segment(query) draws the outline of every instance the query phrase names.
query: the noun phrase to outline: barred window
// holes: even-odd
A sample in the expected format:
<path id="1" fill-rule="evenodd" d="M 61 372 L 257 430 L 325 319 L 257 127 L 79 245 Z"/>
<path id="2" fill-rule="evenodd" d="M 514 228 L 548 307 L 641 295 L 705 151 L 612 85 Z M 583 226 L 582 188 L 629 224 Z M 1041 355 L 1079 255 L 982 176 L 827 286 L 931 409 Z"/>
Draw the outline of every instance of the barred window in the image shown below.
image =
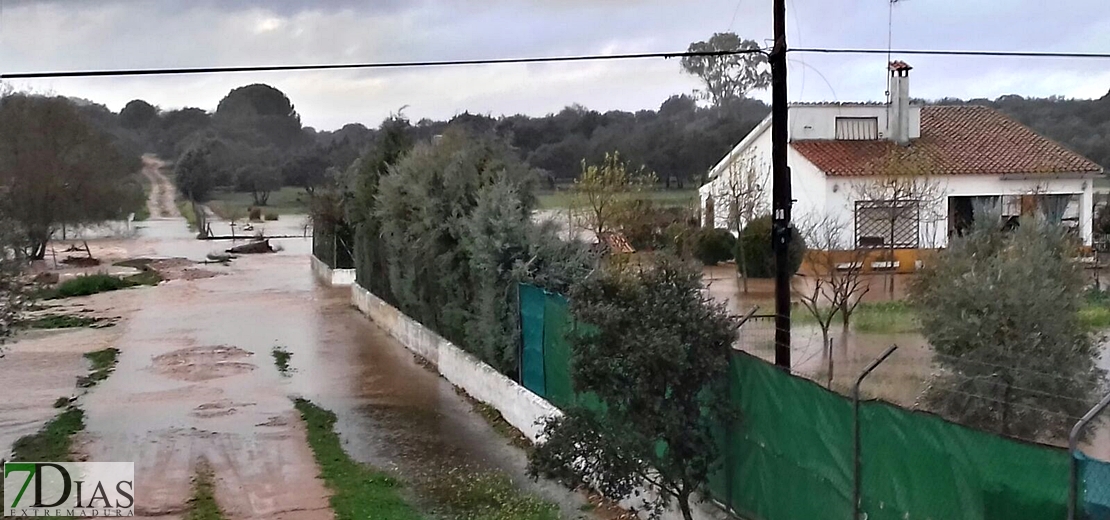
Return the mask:
<path id="1" fill-rule="evenodd" d="M 872 200 L 870 201 L 857 201 L 855 205 L 855 234 L 858 248 L 896 248 L 903 249 L 919 247 L 919 226 L 920 218 L 919 203 L 915 201 L 894 201 Z"/>

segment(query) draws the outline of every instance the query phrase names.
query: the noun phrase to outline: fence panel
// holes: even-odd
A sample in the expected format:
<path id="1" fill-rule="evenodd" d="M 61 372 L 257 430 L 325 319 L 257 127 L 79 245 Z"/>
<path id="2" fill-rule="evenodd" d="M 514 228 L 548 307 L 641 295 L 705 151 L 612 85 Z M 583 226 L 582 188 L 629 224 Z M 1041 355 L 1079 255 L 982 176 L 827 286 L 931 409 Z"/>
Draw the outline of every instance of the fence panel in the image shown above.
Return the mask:
<path id="1" fill-rule="evenodd" d="M 544 365 L 544 346 L 545 336 L 544 332 L 546 297 L 543 290 L 535 286 L 524 284 L 518 284 L 521 322 L 521 332 L 522 346 L 520 359 L 521 367 L 521 382 L 523 386 L 541 397 L 546 397 L 546 385 Z"/>
<path id="2" fill-rule="evenodd" d="M 557 407 L 564 409 L 574 403 L 575 397 L 571 373 L 571 349 L 567 336 L 573 326 L 569 313 L 567 300 L 561 295 L 552 293 L 545 294 L 543 351 L 546 387 L 546 398 Z"/>
<path id="3" fill-rule="evenodd" d="M 1076 456 L 1078 464 L 1080 512 L 1080 518 L 1088 520 L 1110 520 L 1110 463 L 1090 458 L 1081 452 L 1077 452 Z"/>

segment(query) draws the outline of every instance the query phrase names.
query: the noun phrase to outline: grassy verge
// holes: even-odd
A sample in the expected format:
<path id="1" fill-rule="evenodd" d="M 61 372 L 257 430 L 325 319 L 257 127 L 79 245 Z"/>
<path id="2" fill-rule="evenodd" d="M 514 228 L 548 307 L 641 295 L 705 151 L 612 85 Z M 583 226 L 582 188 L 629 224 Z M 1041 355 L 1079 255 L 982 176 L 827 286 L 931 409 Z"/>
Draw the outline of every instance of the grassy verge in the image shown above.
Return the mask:
<path id="1" fill-rule="evenodd" d="M 90 373 L 86 376 L 79 376 L 77 386 L 80 388 L 88 388 L 94 386 L 105 379 L 113 372 L 118 360 L 119 350 L 111 347 L 101 350 L 87 353 L 83 356 L 90 361 L 91 365 Z"/>
<path id="2" fill-rule="evenodd" d="M 308 441 L 326 484 L 331 491 L 330 504 L 337 520 L 351 520 L 372 518 L 376 520 L 417 520 L 423 517 L 401 497 L 399 483 L 387 475 L 357 462 L 350 458 L 343 449 L 339 438 L 333 429 L 337 417 L 328 410 L 323 409 L 304 399 L 296 399 L 295 406 L 307 424 Z"/>
<path id="3" fill-rule="evenodd" d="M 47 314 L 40 317 L 24 320 L 20 322 L 21 326 L 32 329 L 54 329 L 77 328 L 89 326 L 97 323 L 100 319 L 92 317 L 74 315 L 52 314 Z"/>
<path id="4" fill-rule="evenodd" d="M 559 520 L 559 511 L 557 506 L 540 498 L 522 493 L 514 487 L 512 481 L 506 476 L 494 473 L 474 474 L 468 471 L 451 470 L 435 480 L 428 490 L 436 503 L 441 505 L 448 517 L 463 520 Z"/>
<path id="5" fill-rule="evenodd" d="M 474 411 L 480 416 L 500 435 L 508 440 L 512 445 L 525 450 L 531 450 L 533 445 L 524 434 L 506 421 L 500 412 L 494 407 L 475 399 L 465 392 L 463 389 L 456 387 L 454 391 L 469 403 Z"/>
<path id="6" fill-rule="evenodd" d="M 892 301 L 888 302 L 861 302 L 853 313 L 850 320 L 852 328 L 858 332 L 881 334 L 909 333 L 918 331 L 920 327 L 913 309 L 905 301 Z M 792 319 L 799 324 L 815 324 L 816 320 L 810 312 L 803 307 L 797 305 L 792 312 Z M 839 313 L 834 319 L 833 327 L 837 327 L 842 322 Z"/>
<path id="7" fill-rule="evenodd" d="M 162 281 L 162 277 L 155 271 L 150 268 L 140 273 L 124 277 L 115 276 L 106 274 L 92 274 L 80 276 L 66 281 L 54 288 L 42 291 L 38 296 L 43 299 L 50 299 L 65 298 L 90 295 L 144 285 L 153 286 Z"/>
<path id="8" fill-rule="evenodd" d="M 301 188 L 293 187 L 285 187 L 271 193 L 266 206 L 261 207 L 264 215 L 273 215 L 272 219 L 266 220 L 277 220 L 279 215 L 300 214 L 308 214 L 307 203 L 308 197 Z M 217 190 L 212 193 L 209 206 L 218 214 L 240 215 L 240 219 L 247 215 L 247 208 L 255 205 L 251 193 L 221 190 Z"/>
<path id="9" fill-rule="evenodd" d="M 48 423 L 39 432 L 21 438 L 14 443 L 12 451 L 12 461 L 69 461 L 72 447 L 72 436 L 84 428 L 84 413 L 80 408 L 71 407 L 64 410 Z"/>
<path id="10" fill-rule="evenodd" d="M 271 353 L 278 371 L 284 376 L 288 376 L 291 371 L 289 363 L 292 353 L 285 349 L 285 347 L 277 346 L 272 349 Z"/>
<path id="11" fill-rule="evenodd" d="M 191 204 L 186 200 L 178 200 L 177 205 L 180 213 L 187 222 L 189 229 L 195 231 L 198 229 L 197 224 L 197 218 L 192 204 Z"/>
<path id="12" fill-rule="evenodd" d="M 211 469 L 202 464 L 193 480 L 193 494 L 189 502 L 189 511 L 185 518 L 189 520 L 222 520 L 224 517 L 215 500 L 213 476 Z"/>

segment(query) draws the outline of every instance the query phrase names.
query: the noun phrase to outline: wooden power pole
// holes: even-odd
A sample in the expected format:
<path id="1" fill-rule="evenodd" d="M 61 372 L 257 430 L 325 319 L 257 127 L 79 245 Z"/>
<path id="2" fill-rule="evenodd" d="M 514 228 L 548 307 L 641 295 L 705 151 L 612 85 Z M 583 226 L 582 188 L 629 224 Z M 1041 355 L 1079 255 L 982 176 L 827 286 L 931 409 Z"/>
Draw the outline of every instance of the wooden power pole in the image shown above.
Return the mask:
<path id="1" fill-rule="evenodd" d="M 787 70 L 786 11 L 785 0 L 773 0 L 774 42 L 769 58 L 772 76 L 772 200 L 773 220 L 772 245 L 775 261 L 775 306 L 776 310 L 775 365 L 789 372 L 791 364 L 790 286 L 792 273 L 789 266 L 790 227 L 792 199 L 791 186 L 791 176 L 787 162 L 788 142 Z"/>

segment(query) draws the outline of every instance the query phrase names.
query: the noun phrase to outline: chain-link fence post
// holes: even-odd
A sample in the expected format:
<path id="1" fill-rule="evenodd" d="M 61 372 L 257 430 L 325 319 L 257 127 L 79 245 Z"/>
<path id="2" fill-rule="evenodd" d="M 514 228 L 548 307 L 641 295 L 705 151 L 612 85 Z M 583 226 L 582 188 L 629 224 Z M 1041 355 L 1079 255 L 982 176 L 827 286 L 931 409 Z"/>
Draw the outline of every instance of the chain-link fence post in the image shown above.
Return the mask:
<path id="1" fill-rule="evenodd" d="M 1110 394 L 1107 394 L 1102 400 L 1085 414 L 1073 427 L 1070 433 L 1068 446 L 1070 461 L 1070 472 L 1068 506 L 1068 520 L 1077 520 L 1079 495 L 1078 491 L 1079 479 L 1078 473 L 1079 469 L 1076 454 L 1078 447 L 1078 441 L 1083 429 L 1100 413 L 1110 405 Z"/>
<path id="2" fill-rule="evenodd" d="M 861 466 L 861 439 L 860 416 L 860 387 L 864 379 L 876 368 L 896 351 L 898 347 L 892 344 L 885 352 L 868 364 L 856 380 L 852 390 L 853 408 L 854 441 L 853 450 L 854 473 L 853 498 L 853 519 L 859 520 L 861 511 L 861 485 L 862 481 Z"/>

